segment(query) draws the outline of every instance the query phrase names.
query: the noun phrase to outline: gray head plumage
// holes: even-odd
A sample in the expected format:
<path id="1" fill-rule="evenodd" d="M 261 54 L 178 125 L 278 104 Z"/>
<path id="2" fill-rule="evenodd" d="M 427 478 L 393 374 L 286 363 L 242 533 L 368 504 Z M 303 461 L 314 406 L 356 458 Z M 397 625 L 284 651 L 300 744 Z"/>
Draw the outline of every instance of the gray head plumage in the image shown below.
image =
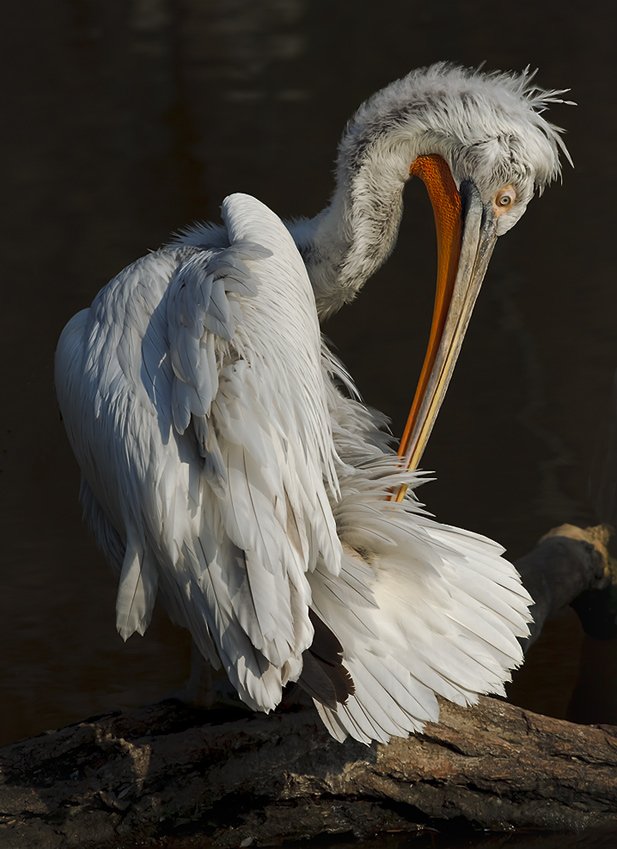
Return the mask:
<path id="1" fill-rule="evenodd" d="M 527 69 L 520 73 L 486 73 L 441 62 L 429 67 L 415 70 L 375 94 L 360 107 L 348 124 L 339 147 L 338 168 L 339 183 L 345 183 L 367 165 L 373 172 L 375 161 L 390 160 L 392 180 L 407 180 L 410 163 L 420 154 L 438 153 L 448 162 L 457 183 L 471 177 L 482 194 L 487 196 L 501 185 L 512 183 L 517 191 L 518 205 L 500 225 L 500 233 L 509 229 L 521 215 L 535 190 L 541 192 L 545 186 L 560 175 L 560 153 L 571 162 L 559 128 L 547 121 L 543 114 L 551 103 L 570 103 L 562 99 L 567 90 L 542 90 L 533 83 L 535 73 Z"/>

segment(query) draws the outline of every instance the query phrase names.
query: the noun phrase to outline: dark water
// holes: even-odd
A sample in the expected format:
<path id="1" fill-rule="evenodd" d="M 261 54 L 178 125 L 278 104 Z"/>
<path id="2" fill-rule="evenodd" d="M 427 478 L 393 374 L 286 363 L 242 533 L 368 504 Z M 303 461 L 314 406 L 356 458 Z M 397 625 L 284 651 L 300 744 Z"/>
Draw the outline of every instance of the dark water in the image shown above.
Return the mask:
<path id="1" fill-rule="evenodd" d="M 424 493 L 439 518 L 495 536 L 517 557 L 556 522 L 592 516 L 586 493 L 587 475 L 617 361 L 615 330 L 614 219 L 617 127 L 614 107 L 612 6 L 593 0 L 576 13 L 559 1 L 502 5 L 489 2 L 317 2 L 306 0 L 183 0 L 59 0 L 12 5 L 11 20 L 2 27 L 4 75 L 2 215 L 3 269 L 0 350 L 3 404 L 0 441 L 2 572 L 0 621 L 3 668 L 0 741 L 5 742 L 100 711 L 154 700 L 179 685 L 187 666 L 187 640 L 161 618 L 125 647 L 114 632 L 114 584 L 80 521 L 77 497 L 78 475 L 59 421 L 52 386 L 52 355 L 61 326 L 118 270 L 194 218 L 216 218 L 221 199 L 233 190 L 254 193 L 282 216 L 316 213 L 331 191 L 331 163 L 342 124 L 364 97 L 409 69 L 442 58 L 499 69 L 540 65 L 539 83 L 548 87 L 571 86 L 579 108 L 556 107 L 550 116 L 565 127 L 576 168 L 532 205 L 521 224 L 498 245 L 452 388 L 424 461 L 439 477 Z M 397 253 L 357 301 L 326 328 L 369 403 L 389 412 L 399 433 L 422 354 L 432 298 L 433 260 L 431 216 L 421 192 L 411 188 Z M 513 699 L 538 710 L 564 716 L 577 676 L 582 641 L 573 617 L 565 616 L 548 629 L 513 688 Z M 585 708 L 590 718 L 617 722 L 615 646 L 585 647 L 587 659 L 601 658 L 602 692 L 589 692 Z"/>

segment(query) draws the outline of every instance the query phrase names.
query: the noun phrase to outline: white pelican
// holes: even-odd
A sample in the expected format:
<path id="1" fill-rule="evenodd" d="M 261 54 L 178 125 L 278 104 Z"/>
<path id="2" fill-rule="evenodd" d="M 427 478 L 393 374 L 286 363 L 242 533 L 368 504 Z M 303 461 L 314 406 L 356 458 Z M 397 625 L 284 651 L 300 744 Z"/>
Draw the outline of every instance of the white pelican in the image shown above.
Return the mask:
<path id="1" fill-rule="evenodd" d="M 82 472 L 81 499 L 87 523 L 118 574 L 117 627 L 123 639 L 147 629 L 157 595 L 174 621 L 188 629 L 201 654 L 214 668 L 223 668 L 241 699 L 254 710 L 275 709 L 288 682 L 296 682 L 310 693 L 329 732 L 340 741 L 349 735 L 366 743 L 416 731 L 439 717 L 437 695 L 466 706 L 483 693 L 499 693 L 522 657 L 517 638 L 526 635 L 531 600 L 498 544 L 470 532 L 436 523 L 412 494 L 422 478 L 416 467 L 444 395 L 496 237 L 513 227 L 534 194 L 559 174 L 560 133 L 541 113 L 564 92 L 536 90 L 529 75 L 486 74 L 441 64 L 410 73 L 371 97 L 353 116 L 340 142 L 336 189 L 329 205 L 313 219 L 284 224 L 266 206 L 248 195 L 234 194 L 222 201 L 222 225 L 197 225 L 123 270 L 63 329 L 56 357 L 57 393 L 68 436 Z M 399 458 L 390 450 L 381 420 L 359 401 L 348 376 L 321 341 L 318 320 L 351 300 L 394 247 L 402 211 L 402 192 L 411 174 L 423 178 L 435 211 L 439 261 L 435 313 L 427 354 Z"/>

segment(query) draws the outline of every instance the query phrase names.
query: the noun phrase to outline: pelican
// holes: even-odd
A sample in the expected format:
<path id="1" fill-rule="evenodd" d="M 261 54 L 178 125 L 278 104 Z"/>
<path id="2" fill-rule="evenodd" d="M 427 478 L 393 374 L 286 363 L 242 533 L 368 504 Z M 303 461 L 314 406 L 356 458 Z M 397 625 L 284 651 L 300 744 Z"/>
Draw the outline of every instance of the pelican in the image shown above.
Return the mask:
<path id="1" fill-rule="evenodd" d="M 170 244 L 124 268 L 62 331 L 56 355 L 56 392 L 68 437 L 82 472 L 80 496 L 85 519 L 119 579 L 115 617 L 121 638 L 146 631 L 158 597 L 173 621 L 189 630 L 200 654 L 213 669 L 223 669 L 241 700 L 253 710 L 269 712 L 280 703 L 285 686 L 294 681 L 311 696 L 327 730 L 340 742 L 349 736 L 367 744 L 413 733 L 439 718 L 438 696 L 466 706 L 485 693 L 499 693 L 523 658 L 518 639 L 528 633 L 530 598 L 499 545 L 472 532 L 437 523 L 413 492 L 426 477 L 417 467 L 446 390 L 495 241 L 519 220 L 532 197 L 560 174 L 561 133 L 542 113 L 565 92 L 538 90 L 529 74 L 488 74 L 442 63 L 412 72 L 369 98 L 351 118 L 340 142 L 334 195 L 317 217 L 284 223 L 255 197 L 233 193 L 222 202 L 222 224 L 198 224 L 178 234 Z M 321 339 L 319 321 L 353 299 L 394 248 L 399 228 L 404 185 L 414 175 L 425 183 L 435 214 L 438 260 L 435 311 L 425 361 L 398 454 L 391 448 L 383 419 L 363 405 L 348 374 Z"/>

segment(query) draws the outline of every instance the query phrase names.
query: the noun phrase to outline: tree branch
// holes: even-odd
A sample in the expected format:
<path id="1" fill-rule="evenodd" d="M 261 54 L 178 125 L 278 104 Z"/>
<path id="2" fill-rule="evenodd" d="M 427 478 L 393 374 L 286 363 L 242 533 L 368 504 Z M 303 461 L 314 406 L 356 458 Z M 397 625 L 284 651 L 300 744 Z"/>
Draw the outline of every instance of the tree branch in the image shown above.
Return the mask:
<path id="1" fill-rule="evenodd" d="M 351 741 L 338 745 L 322 728 L 313 710 L 304 709 L 263 717 L 240 710 L 198 711 L 175 702 L 166 702 L 122 714 L 109 714 L 0 749 L 0 844 L 4 849 L 127 846 L 182 830 L 208 837 L 207 845 L 220 849 L 328 834 L 366 835 L 393 830 L 411 832 L 429 824 L 462 823 L 491 830 L 523 829 L 567 830 L 594 826 L 617 827 L 617 728 L 580 726 L 534 714 L 498 700 L 483 698 L 475 708 L 465 710 L 444 702 L 439 724 L 427 726 L 425 733 L 368 748 Z M 589 539 L 559 529 L 517 564 L 536 601 L 536 614 L 541 627 L 547 615 L 585 589 L 609 583 L 609 558 Z"/>

